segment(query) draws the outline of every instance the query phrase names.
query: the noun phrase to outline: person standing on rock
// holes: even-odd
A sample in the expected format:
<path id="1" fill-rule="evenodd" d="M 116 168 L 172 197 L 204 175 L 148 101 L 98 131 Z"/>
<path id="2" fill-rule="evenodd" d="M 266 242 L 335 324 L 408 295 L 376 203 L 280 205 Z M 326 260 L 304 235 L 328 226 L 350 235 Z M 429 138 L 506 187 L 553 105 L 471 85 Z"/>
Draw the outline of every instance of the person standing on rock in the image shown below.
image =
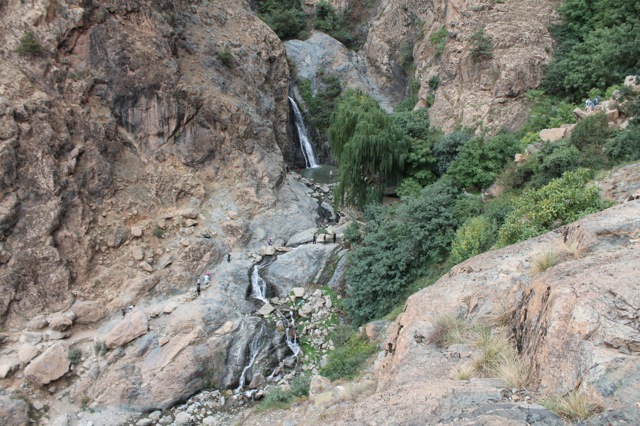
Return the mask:
<path id="1" fill-rule="evenodd" d="M 337 240 L 337 236 L 335 232 L 333 234 L 333 243 L 336 244 Z"/>
<path id="2" fill-rule="evenodd" d="M 328 235 L 324 234 L 323 239 L 323 244 L 326 244 L 327 240 L 327 236 Z"/>
<path id="3" fill-rule="evenodd" d="M 205 273 L 204 280 L 205 285 L 208 285 L 210 280 L 210 272 L 208 271 Z"/>
<path id="4" fill-rule="evenodd" d="M 230 263 L 231 259 L 231 253 L 228 253 L 227 256 L 227 262 Z"/>
<path id="5" fill-rule="evenodd" d="M 316 244 L 317 240 L 317 236 L 314 232 L 313 237 L 312 243 L 315 244 Z"/>
<path id="6" fill-rule="evenodd" d="M 200 296 L 201 290 L 201 284 L 199 279 L 198 278 L 196 285 L 196 290 L 197 296 Z"/>
<path id="7" fill-rule="evenodd" d="M 268 243 L 269 246 L 272 246 L 273 242 L 272 238 L 269 238 Z"/>
<path id="8" fill-rule="evenodd" d="M 121 311 L 123 319 L 126 315 L 126 310 L 124 306 L 122 308 L 121 306 Z"/>

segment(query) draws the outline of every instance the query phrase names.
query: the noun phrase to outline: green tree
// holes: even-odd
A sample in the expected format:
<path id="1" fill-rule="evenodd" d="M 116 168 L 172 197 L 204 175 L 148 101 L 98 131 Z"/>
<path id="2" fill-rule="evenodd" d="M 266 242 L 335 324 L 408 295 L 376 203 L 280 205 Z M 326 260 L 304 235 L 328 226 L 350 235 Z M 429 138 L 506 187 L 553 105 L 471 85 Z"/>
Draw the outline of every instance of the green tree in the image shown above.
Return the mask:
<path id="1" fill-rule="evenodd" d="M 283 40 L 293 38 L 306 28 L 306 16 L 303 11 L 300 0 L 263 0 L 259 1 L 258 14 L 261 19 L 268 24 L 273 31 Z"/>
<path id="2" fill-rule="evenodd" d="M 385 315 L 404 298 L 416 278 L 424 275 L 430 266 L 442 263 L 448 256 L 450 245 L 459 222 L 454 213 L 456 202 L 460 193 L 449 183 L 442 180 L 423 189 L 419 197 L 407 199 L 404 203 L 394 206 L 370 205 L 365 211 L 366 228 L 362 244 L 354 248 L 349 255 L 349 268 L 346 275 L 348 297 L 346 303 L 350 317 L 358 324 Z"/>
<path id="3" fill-rule="evenodd" d="M 340 180 L 335 189 L 335 197 L 337 205 L 353 205 L 361 208 L 370 203 L 380 201 L 385 185 L 392 183 L 398 178 L 406 160 L 408 148 L 407 140 L 399 127 L 394 124 L 392 118 L 382 110 L 374 99 L 358 90 L 349 90 L 339 102 L 333 115 L 331 124 L 328 131 L 329 143 L 334 157 L 338 163 Z"/>
<path id="4" fill-rule="evenodd" d="M 473 137 L 470 131 L 466 129 L 462 130 L 458 129 L 448 134 L 440 136 L 434 145 L 433 152 L 436 158 L 437 164 L 437 170 L 439 175 L 445 174 L 449 166 L 465 143 Z"/>
<path id="5" fill-rule="evenodd" d="M 482 253 L 490 248 L 495 242 L 497 238 L 497 228 L 495 222 L 485 216 L 479 216 L 470 219 L 466 222 L 457 230 L 455 239 L 452 243 L 450 261 L 451 264 L 457 264 L 467 259 Z"/>
<path id="6" fill-rule="evenodd" d="M 493 46 L 490 39 L 486 35 L 484 32 L 484 27 L 474 33 L 471 37 L 471 55 L 473 60 L 477 62 L 478 61 L 490 59 L 493 57 Z"/>
<path id="7" fill-rule="evenodd" d="M 428 114 L 426 108 L 421 108 L 414 111 L 398 112 L 393 114 L 393 121 L 402 131 L 407 137 L 409 144 L 409 148 L 404 175 L 422 187 L 435 182 L 437 173 L 437 164 L 435 156 L 433 154 L 433 146 L 440 132 L 430 129 Z M 413 183 L 406 182 L 405 186 L 409 185 L 413 187 Z"/>

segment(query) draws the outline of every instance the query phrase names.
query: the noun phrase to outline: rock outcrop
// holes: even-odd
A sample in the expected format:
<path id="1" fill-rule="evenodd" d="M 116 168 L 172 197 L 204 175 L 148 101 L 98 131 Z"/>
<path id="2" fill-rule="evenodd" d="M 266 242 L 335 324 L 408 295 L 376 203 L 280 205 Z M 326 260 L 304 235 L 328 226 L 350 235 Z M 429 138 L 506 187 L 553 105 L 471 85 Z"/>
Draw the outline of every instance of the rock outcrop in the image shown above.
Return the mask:
<path id="1" fill-rule="evenodd" d="M 61 377 L 69 371 L 70 363 L 65 346 L 60 343 L 55 343 L 36 358 L 31 361 L 29 365 L 24 369 L 25 377 L 35 383 L 41 385 L 45 385 Z"/>
<path id="2" fill-rule="evenodd" d="M 119 347 L 148 332 L 148 319 L 145 313 L 140 309 L 135 309 L 127 315 L 126 315 L 124 319 L 105 336 L 105 343 L 107 347 L 111 349 Z"/>

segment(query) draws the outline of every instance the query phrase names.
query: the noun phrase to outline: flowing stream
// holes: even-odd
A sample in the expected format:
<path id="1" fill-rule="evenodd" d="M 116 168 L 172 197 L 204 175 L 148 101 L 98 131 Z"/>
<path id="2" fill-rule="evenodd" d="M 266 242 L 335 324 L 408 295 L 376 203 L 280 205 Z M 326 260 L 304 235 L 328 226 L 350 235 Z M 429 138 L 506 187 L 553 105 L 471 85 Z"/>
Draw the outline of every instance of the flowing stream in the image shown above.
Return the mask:
<path id="1" fill-rule="evenodd" d="M 293 353 L 293 356 L 297 357 L 301 353 L 301 348 L 298 342 L 296 329 L 295 328 L 295 317 L 293 311 L 289 310 L 289 319 L 283 312 L 283 323 L 285 327 L 286 344 L 290 348 Z"/>
<path id="2" fill-rule="evenodd" d="M 318 167 L 318 163 L 314 153 L 313 148 L 309 140 L 307 131 L 304 122 L 303 117 L 294 99 L 289 96 L 289 100 L 292 106 L 294 114 L 295 122 L 303 154 L 305 158 L 306 166 L 308 168 L 314 168 Z"/>
<path id="3" fill-rule="evenodd" d="M 259 275 L 259 271 L 266 265 L 254 265 L 251 276 L 251 295 L 252 297 L 261 301 L 264 303 L 268 303 L 267 296 L 267 284 L 265 280 Z"/>
<path id="4" fill-rule="evenodd" d="M 261 323 L 260 327 L 254 336 L 249 347 L 250 353 L 249 362 L 243 369 L 239 380 L 239 384 L 236 390 L 238 392 L 244 388 L 246 379 L 246 373 L 253 365 L 259 352 L 261 342 L 265 327 L 264 323 Z"/>

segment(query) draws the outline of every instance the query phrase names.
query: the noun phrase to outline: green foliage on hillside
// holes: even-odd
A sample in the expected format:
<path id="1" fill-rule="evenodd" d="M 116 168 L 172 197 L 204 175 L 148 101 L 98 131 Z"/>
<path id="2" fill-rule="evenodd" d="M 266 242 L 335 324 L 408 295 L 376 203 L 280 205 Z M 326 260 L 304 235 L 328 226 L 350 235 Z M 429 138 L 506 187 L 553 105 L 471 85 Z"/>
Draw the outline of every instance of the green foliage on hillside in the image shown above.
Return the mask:
<path id="1" fill-rule="evenodd" d="M 329 143 L 334 157 L 338 163 L 340 180 L 335 189 L 335 200 L 338 205 L 353 205 L 361 208 L 370 203 L 379 201 L 383 195 L 384 186 L 394 182 L 398 178 L 406 160 L 408 148 L 408 142 L 400 128 L 394 124 L 390 116 L 382 110 L 374 99 L 358 90 L 348 90 L 338 103 L 328 131 Z"/>
<path id="2" fill-rule="evenodd" d="M 438 59 L 443 53 L 446 45 L 447 35 L 446 28 L 442 27 L 441 29 L 433 33 L 429 37 L 429 42 L 434 46 L 435 50 L 435 55 Z"/>
<path id="3" fill-rule="evenodd" d="M 487 216 L 481 215 L 472 218 L 465 222 L 462 227 L 457 230 L 456 235 L 451 247 L 451 252 L 450 263 L 457 264 L 465 260 L 488 250 L 496 241 L 497 228 L 496 223 Z"/>
<path id="4" fill-rule="evenodd" d="M 457 130 L 451 133 L 444 135 L 438 139 L 434 146 L 433 151 L 437 161 L 437 169 L 439 174 L 441 175 L 447 172 L 449 165 L 454 161 L 462 147 L 472 138 L 472 133 L 467 129 L 462 130 Z"/>
<path id="5" fill-rule="evenodd" d="M 403 204 L 391 207 L 376 205 L 368 206 L 365 212 L 366 228 L 362 244 L 355 247 L 349 255 L 349 268 L 346 276 L 348 284 L 348 297 L 346 301 L 350 316 L 357 325 L 369 320 L 383 316 L 407 296 L 407 291 L 416 279 L 427 272 L 429 267 L 444 262 L 448 256 L 449 248 L 459 221 L 454 212 L 459 193 L 457 189 L 445 181 L 440 181 L 423 189 L 418 197 L 407 199 Z"/>
<path id="6" fill-rule="evenodd" d="M 298 36 L 302 31 L 306 30 L 306 16 L 303 11 L 300 0 L 259 0 L 258 13 L 259 17 L 283 40 L 294 38 Z"/>
<path id="7" fill-rule="evenodd" d="M 41 46 L 35 37 L 34 33 L 32 31 L 28 31 L 23 34 L 20 40 L 19 44 L 16 51 L 22 56 L 29 57 L 34 57 L 42 54 L 43 50 Z"/>
<path id="8" fill-rule="evenodd" d="M 484 32 L 484 27 L 474 33 L 471 37 L 471 55 L 472 59 L 476 62 L 489 59 L 493 57 L 493 46 L 490 39 L 486 35 Z"/>
<path id="9" fill-rule="evenodd" d="M 640 68 L 640 0 L 566 0 L 559 6 L 559 11 L 563 18 L 563 23 L 552 28 L 552 33 L 557 44 L 555 51 L 555 59 L 546 72 L 543 85 L 549 93 L 578 100 L 586 97 L 590 89 L 598 87 L 601 91 L 623 80 L 626 75 L 635 74 Z"/>
<path id="10" fill-rule="evenodd" d="M 315 17 L 313 23 L 315 29 L 326 33 L 342 43 L 349 48 L 353 48 L 357 47 L 358 42 L 356 38 L 349 29 L 346 21 L 347 17 L 345 14 L 338 14 L 332 4 L 325 0 L 321 0 L 316 4 L 315 13 Z"/>
<path id="11" fill-rule="evenodd" d="M 574 171 L 565 173 L 561 178 L 552 180 L 548 185 L 536 190 L 528 190 L 515 200 L 514 209 L 507 217 L 504 224 L 500 229 L 497 245 L 499 247 L 518 242 L 541 234 L 554 228 L 574 221 L 588 214 L 599 211 L 611 205 L 601 200 L 598 187 L 588 187 L 587 183 L 594 176 L 592 171 L 585 169 L 579 169 Z"/>
<path id="12" fill-rule="evenodd" d="M 308 110 L 307 118 L 314 128 L 323 133 L 327 131 L 331 123 L 331 117 L 335 109 L 338 98 L 342 91 L 341 83 L 338 77 L 328 74 L 324 72 L 320 72 L 317 76 L 317 82 L 318 86 L 315 95 L 312 90 L 312 84 L 310 80 L 298 80 L 297 84 L 302 98 L 304 100 Z"/>
<path id="13" fill-rule="evenodd" d="M 346 379 L 351 379 L 357 376 L 366 360 L 372 355 L 377 352 L 376 346 L 363 337 L 353 328 L 346 326 L 337 327 L 330 337 L 335 345 L 335 349 L 328 354 L 327 363 L 321 370 L 321 374 L 331 380 Z"/>

